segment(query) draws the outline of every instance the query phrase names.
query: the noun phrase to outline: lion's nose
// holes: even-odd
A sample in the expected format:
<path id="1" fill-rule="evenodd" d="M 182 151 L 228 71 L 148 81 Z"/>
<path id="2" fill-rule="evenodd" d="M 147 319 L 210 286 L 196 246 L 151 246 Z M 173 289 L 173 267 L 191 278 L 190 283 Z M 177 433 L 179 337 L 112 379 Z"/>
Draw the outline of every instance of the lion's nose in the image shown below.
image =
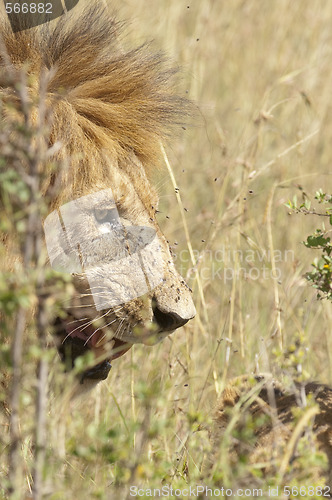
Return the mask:
<path id="1" fill-rule="evenodd" d="M 153 305 L 152 305 L 154 321 L 155 321 L 162 331 L 172 331 L 186 324 L 194 315 L 194 314 L 189 317 L 184 317 L 176 312 L 166 310 L 160 307 L 160 306 L 157 302 L 153 301 Z"/>

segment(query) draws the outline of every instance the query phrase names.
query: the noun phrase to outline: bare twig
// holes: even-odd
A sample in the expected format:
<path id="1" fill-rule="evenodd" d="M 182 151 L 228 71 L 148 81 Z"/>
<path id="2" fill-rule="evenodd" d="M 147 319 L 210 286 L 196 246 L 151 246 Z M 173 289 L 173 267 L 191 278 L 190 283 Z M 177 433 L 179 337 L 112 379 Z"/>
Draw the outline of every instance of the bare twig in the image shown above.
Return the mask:
<path id="1" fill-rule="evenodd" d="M 19 417 L 20 390 L 22 359 L 22 351 L 23 337 L 26 325 L 26 311 L 24 308 L 20 307 L 17 313 L 15 330 L 13 335 L 12 350 L 12 376 L 10 396 L 11 415 L 10 416 L 10 445 L 8 458 L 9 472 L 9 487 L 8 492 L 10 497 L 19 487 L 19 482 L 21 469 L 19 457 L 19 452 L 21 440 L 20 434 Z"/>

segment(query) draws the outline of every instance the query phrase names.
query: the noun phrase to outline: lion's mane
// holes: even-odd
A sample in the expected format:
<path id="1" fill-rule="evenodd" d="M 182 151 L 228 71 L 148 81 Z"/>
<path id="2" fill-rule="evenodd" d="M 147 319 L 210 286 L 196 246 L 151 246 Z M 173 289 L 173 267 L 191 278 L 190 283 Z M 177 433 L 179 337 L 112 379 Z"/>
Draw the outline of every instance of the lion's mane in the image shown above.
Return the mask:
<path id="1" fill-rule="evenodd" d="M 61 183 L 77 194 L 84 192 L 85 188 L 104 183 L 109 179 L 109 164 L 105 160 L 105 152 L 115 168 L 129 169 L 134 167 L 131 159 L 134 155 L 143 164 L 146 171 L 154 167 L 160 157 L 160 143 L 173 125 L 181 121 L 186 108 L 185 101 L 174 93 L 174 76 L 177 70 L 167 66 L 161 53 L 152 53 L 147 43 L 133 50 L 126 50 L 122 35 L 123 25 L 117 22 L 106 7 L 99 3 L 83 8 L 77 7 L 58 19 L 34 28 L 20 31 L 18 25 L 13 32 L 6 15 L 2 16 L 0 29 L 2 38 L 2 54 L 6 50 L 0 60 L 1 74 L 6 73 L 9 63 L 18 68 L 28 65 L 28 73 L 31 77 L 32 94 L 37 95 L 39 83 L 43 74 L 48 75 L 47 92 L 47 102 L 52 112 L 52 127 L 51 142 L 60 141 L 63 145 L 57 159 L 70 158 L 70 167 Z M 0 94 L 7 95 L 10 90 L 0 81 Z M 23 21 L 18 15 L 17 24 Z M 50 174 L 49 182 L 55 182 Z"/>

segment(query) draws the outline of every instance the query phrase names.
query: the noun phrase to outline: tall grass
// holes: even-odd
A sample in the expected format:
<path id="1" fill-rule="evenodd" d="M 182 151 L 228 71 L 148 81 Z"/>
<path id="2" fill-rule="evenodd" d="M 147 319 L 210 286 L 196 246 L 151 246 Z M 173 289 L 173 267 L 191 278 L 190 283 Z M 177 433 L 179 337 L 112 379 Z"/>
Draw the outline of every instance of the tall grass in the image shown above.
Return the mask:
<path id="1" fill-rule="evenodd" d="M 116 0 L 111 3 L 119 10 L 120 17 L 130 19 L 129 38 L 136 43 L 151 39 L 182 66 L 182 89 L 200 108 L 201 120 L 180 133 L 167 149 L 167 158 L 181 196 L 177 196 L 167 168 L 155 175 L 160 194 L 159 221 L 175 253 L 177 266 L 193 289 L 197 311 L 196 319 L 155 347 L 134 346 L 127 355 L 115 361 L 108 380 L 79 402 L 70 400 L 70 388 L 49 401 L 47 428 L 49 440 L 44 467 L 44 491 L 51 500 L 81 498 L 97 499 L 130 498 L 130 485 L 152 488 L 170 485 L 175 489 L 197 484 L 252 485 L 253 470 L 246 463 L 230 469 L 225 448 L 221 448 L 219 463 L 209 470 L 203 466 L 210 449 L 208 430 L 215 402 L 228 378 L 245 373 L 270 371 L 275 375 L 297 373 L 298 360 L 290 356 L 295 340 L 300 338 L 304 353 L 300 360 L 304 377 L 332 384 L 331 304 L 316 300 L 316 295 L 303 278 L 314 257 L 301 243 L 318 224 L 310 216 L 290 215 L 284 204 L 295 196 L 301 199 L 322 187 L 331 193 L 332 129 L 331 117 L 332 61 L 332 11 L 328 2 L 313 0 L 309 2 L 244 0 L 228 2 L 213 0 L 164 0 L 148 3 L 142 0 Z M 34 371 L 27 367 L 21 397 L 21 491 L 31 490 L 34 455 L 31 438 L 34 426 L 33 390 Z M 287 476 L 295 484 L 311 480 L 297 471 Z M 276 483 L 276 477 L 260 478 L 263 490 Z M 186 237 L 181 212 L 191 233 Z M 25 352 L 27 362 L 33 360 L 33 352 Z M 49 378 L 57 378 L 52 369 Z M 15 498 L 25 498 L 22 492 Z"/>

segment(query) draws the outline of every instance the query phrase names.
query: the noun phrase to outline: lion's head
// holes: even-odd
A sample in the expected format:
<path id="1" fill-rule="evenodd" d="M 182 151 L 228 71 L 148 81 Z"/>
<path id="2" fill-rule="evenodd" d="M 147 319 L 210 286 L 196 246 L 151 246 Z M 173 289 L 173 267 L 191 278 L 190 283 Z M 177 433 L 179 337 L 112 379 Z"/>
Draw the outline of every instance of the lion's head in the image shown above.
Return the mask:
<path id="1" fill-rule="evenodd" d="M 61 356 L 72 365 L 77 357 L 88 350 L 95 354 L 95 366 L 85 371 L 81 379 L 106 379 L 111 361 L 124 353 L 136 342 L 151 344 L 159 341 L 192 318 L 196 314 L 189 288 L 175 269 L 168 245 L 156 222 L 158 196 L 149 179 L 151 171 L 158 162 L 160 145 L 171 126 L 180 122 L 185 102 L 175 95 L 171 83 L 174 69 L 163 69 L 163 58 L 145 46 L 126 51 L 119 42 L 119 26 L 101 5 L 82 10 L 66 14 L 55 21 L 27 30 L 12 29 L 5 17 L 2 26 L 3 39 L 10 62 L 16 69 L 28 64 L 32 92 L 38 92 L 40 78 L 47 80 L 46 106 L 51 112 L 50 146 L 56 144 L 55 160 L 65 166 L 57 171 L 43 172 L 45 193 L 57 185 L 49 205 L 49 213 L 44 222 L 45 238 L 51 265 L 56 269 L 71 274 L 75 292 L 55 322 Z M 3 71 L 9 60 L 3 56 L 1 63 Z M 2 87 L 2 94 L 8 94 L 8 89 Z"/>

